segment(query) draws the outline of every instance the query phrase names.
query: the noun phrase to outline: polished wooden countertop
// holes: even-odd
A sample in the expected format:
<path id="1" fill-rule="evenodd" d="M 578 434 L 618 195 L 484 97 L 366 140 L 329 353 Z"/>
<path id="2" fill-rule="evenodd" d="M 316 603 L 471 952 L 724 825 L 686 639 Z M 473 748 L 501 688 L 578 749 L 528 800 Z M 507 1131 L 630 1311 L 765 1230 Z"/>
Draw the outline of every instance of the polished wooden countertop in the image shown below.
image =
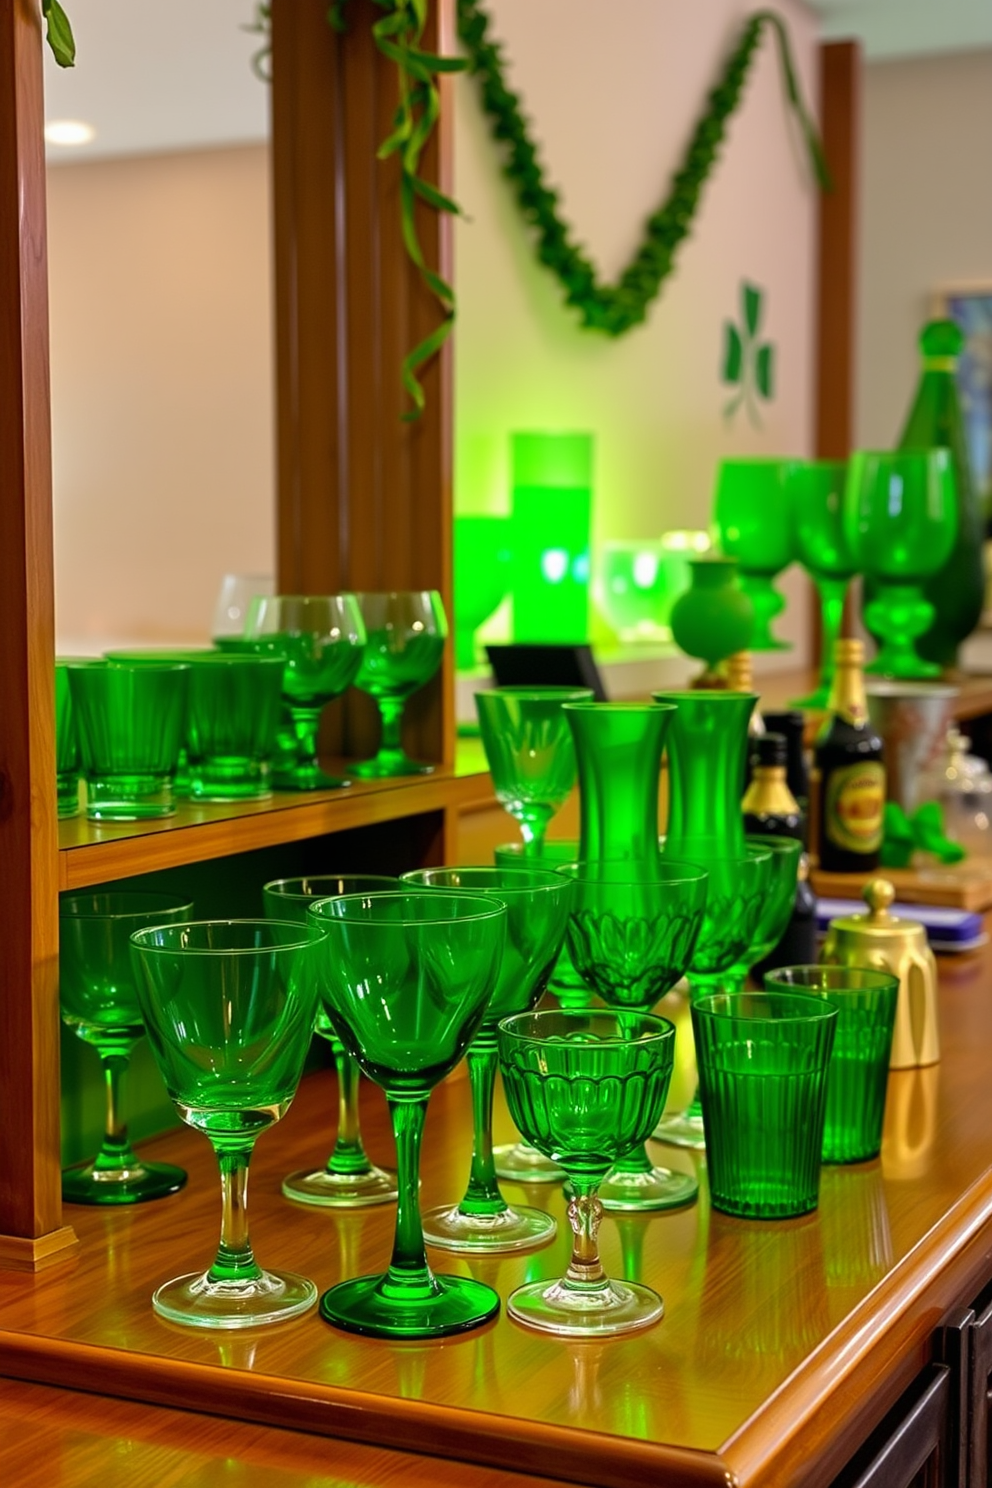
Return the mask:
<path id="1" fill-rule="evenodd" d="M 701 1171 L 702 1193 L 697 1206 L 653 1218 L 605 1219 L 602 1236 L 605 1263 L 618 1274 L 643 1278 L 664 1294 L 667 1314 L 659 1326 L 625 1338 L 586 1344 L 540 1336 L 501 1316 L 486 1328 L 453 1340 L 393 1345 L 339 1333 L 314 1316 L 258 1333 L 220 1336 L 170 1326 L 154 1316 L 148 1299 L 156 1283 L 210 1261 L 219 1223 L 219 1189 L 207 1141 L 184 1129 L 147 1146 L 189 1167 L 190 1185 L 174 1198 L 124 1211 L 68 1209 L 81 1241 L 78 1257 L 39 1275 L 0 1273 L 0 1372 L 9 1376 L 150 1402 L 579 1483 L 826 1485 L 927 1360 L 930 1335 L 944 1313 L 992 1273 L 992 999 L 990 949 L 942 965 L 943 1063 L 892 1075 L 882 1159 L 868 1165 L 825 1169 L 818 1212 L 799 1221 L 743 1222 L 710 1211 L 703 1164 L 694 1155 L 656 1146 L 656 1158 Z M 283 1173 L 326 1156 L 333 1124 L 333 1079 L 321 1072 L 308 1080 L 284 1123 L 259 1142 L 252 1179 L 252 1236 L 262 1264 L 296 1267 L 324 1288 L 343 1276 L 382 1268 L 388 1257 L 394 1215 L 389 1208 L 334 1214 L 287 1205 L 278 1192 Z M 425 1139 L 423 1204 L 456 1199 L 464 1187 L 470 1144 L 468 1082 L 456 1077 L 435 1091 Z M 561 1274 L 568 1242 L 562 1229 L 553 1245 L 531 1255 L 474 1261 L 432 1253 L 436 1267 L 474 1275 L 506 1294 L 524 1279 Z M 374 1157 L 387 1160 L 391 1150 L 381 1095 L 371 1086 L 363 1090 L 367 1143 Z M 509 1196 L 550 1207 L 564 1225 L 561 1191 L 507 1187 Z M 674 1100 L 683 1099 L 692 1078 L 689 1040 L 682 1038 Z M 672 996 L 664 1007 L 684 1023 L 685 1006 Z M 496 1136 L 512 1135 L 501 1107 Z"/>

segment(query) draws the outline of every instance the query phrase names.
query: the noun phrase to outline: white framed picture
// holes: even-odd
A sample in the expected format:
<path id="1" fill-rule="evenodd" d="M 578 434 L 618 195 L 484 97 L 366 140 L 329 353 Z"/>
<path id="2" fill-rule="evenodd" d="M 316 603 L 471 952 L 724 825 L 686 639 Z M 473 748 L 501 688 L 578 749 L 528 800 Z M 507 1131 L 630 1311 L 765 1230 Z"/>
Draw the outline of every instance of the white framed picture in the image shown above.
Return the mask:
<path id="1" fill-rule="evenodd" d="M 964 333 L 965 343 L 958 365 L 958 382 L 973 474 L 979 498 L 987 515 L 992 516 L 992 279 L 983 283 L 945 286 L 935 294 L 935 312 L 956 322 Z"/>

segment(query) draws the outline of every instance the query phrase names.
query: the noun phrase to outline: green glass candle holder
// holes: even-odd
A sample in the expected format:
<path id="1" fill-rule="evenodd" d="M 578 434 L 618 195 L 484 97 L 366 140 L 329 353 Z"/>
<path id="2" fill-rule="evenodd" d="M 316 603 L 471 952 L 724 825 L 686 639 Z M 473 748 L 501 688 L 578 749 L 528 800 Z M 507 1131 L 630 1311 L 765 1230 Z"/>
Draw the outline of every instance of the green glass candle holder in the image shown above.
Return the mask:
<path id="1" fill-rule="evenodd" d="M 721 460 L 717 475 L 714 514 L 723 554 L 738 561 L 743 588 L 753 602 L 755 622 L 750 648 L 755 651 L 791 649 L 791 645 L 772 634 L 771 623 L 785 608 L 785 601 L 774 587 L 774 578 L 796 558 L 790 481 L 792 461 L 777 459 Z"/>
<path id="2" fill-rule="evenodd" d="M 313 960 L 319 943 L 308 928 L 288 921 L 200 921 L 180 926 L 158 926 L 134 933 L 131 942 L 139 999 L 152 1051 L 181 1118 L 210 1139 L 220 1167 L 223 1206 L 220 1244 L 208 1271 L 182 1275 L 159 1286 L 152 1299 L 155 1312 L 172 1322 L 204 1328 L 235 1329 L 283 1321 L 309 1310 L 318 1296 L 313 1282 L 294 1273 L 263 1270 L 256 1261 L 248 1234 L 247 1189 L 249 1162 L 257 1136 L 285 1115 L 294 1097 L 309 1046 L 317 1004 Z"/>
<path id="3" fill-rule="evenodd" d="M 814 965 L 779 968 L 764 977 L 767 991 L 795 991 L 821 997 L 837 1010 L 834 1042 L 827 1077 L 826 1111 L 822 1155 L 824 1163 L 851 1163 L 868 1161 L 880 1153 L 894 1024 L 900 980 L 889 972 L 872 969 Z"/>
<path id="4" fill-rule="evenodd" d="M 77 726 L 83 770 L 87 788 L 87 816 L 97 821 L 131 821 L 165 817 L 175 813 L 173 786 L 184 735 L 188 699 L 189 667 L 178 663 L 142 664 L 73 661 L 67 664 L 73 712 Z"/>
<path id="5" fill-rule="evenodd" d="M 789 475 L 795 519 L 795 537 L 798 558 L 816 585 L 820 600 L 821 612 L 819 681 L 815 690 L 806 697 L 794 702 L 792 706 L 818 710 L 827 708 L 834 674 L 834 643 L 840 635 L 845 599 L 849 583 L 857 572 L 857 564 L 846 537 L 844 508 L 847 473 L 846 461 L 794 461 Z"/>
<path id="6" fill-rule="evenodd" d="M 576 762 L 571 732 L 563 710 L 564 703 L 591 700 L 592 690 L 561 687 L 506 687 L 475 693 L 475 699 L 482 741 L 498 801 L 519 824 L 527 857 L 541 857 L 548 823 L 565 802 L 576 781 Z"/>
<path id="7" fill-rule="evenodd" d="M 290 1200 L 319 1207 L 358 1208 L 394 1201 L 398 1193 L 396 1171 L 373 1164 L 365 1152 L 360 1129 L 359 1096 L 359 1067 L 340 1042 L 321 1001 L 317 1004 L 315 1032 L 331 1045 L 338 1083 L 338 1129 L 333 1149 L 323 1167 L 293 1171 L 282 1181 L 282 1192 Z M 263 888 L 263 902 L 266 916 L 274 920 L 294 920 L 306 925 L 310 906 L 318 899 L 381 892 L 398 887 L 399 880 L 390 876 L 365 874 L 338 875 L 322 874 L 269 881 Z"/>
<path id="8" fill-rule="evenodd" d="M 486 894 L 507 908 L 507 940 L 499 976 L 482 1024 L 469 1047 L 467 1058 L 472 1089 L 474 1140 L 468 1189 L 458 1206 L 444 1205 L 423 1214 L 426 1242 L 455 1251 L 498 1253 L 532 1249 L 551 1241 L 557 1228 L 554 1219 L 540 1210 L 507 1203 L 498 1185 L 492 1145 L 492 1102 L 497 1063 L 497 1026 L 502 1018 L 532 1009 L 543 994 L 565 936 L 573 885 L 557 871 L 526 866 L 522 868 L 474 867 L 420 869 L 403 876 L 413 886 Z"/>
<path id="9" fill-rule="evenodd" d="M 545 642 L 584 643 L 588 637 L 593 436 L 585 433 L 519 433 L 511 435 L 511 502 L 513 529 L 513 636 L 517 642 Z"/>
<path id="10" fill-rule="evenodd" d="M 406 889 L 402 891 L 317 901 L 309 911 L 311 922 L 324 937 L 318 944 L 320 993 L 339 1037 L 366 1074 L 385 1090 L 396 1137 L 399 1195 L 392 1261 L 385 1273 L 354 1278 L 332 1287 L 321 1299 L 321 1316 L 343 1329 L 366 1335 L 401 1339 L 439 1337 L 479 1326 L 499 1312 L 499 1297 L 490 1287 L 467 1277 L 434 1274 L 428 1266 L 419 1209 L 419 1156 L 429 1092 L 457 1063 L 480 1028 L 496 984 L 506 936 L 507 910 L 493 899 L 467 893 Z"/>
<path id="11" fill-rule="evenodd" d="M 477 664 L 475 632 L 493 615 L 509 591 L 512 575 L 511 525 L 507 517 L 481 515 L 455 516 L 453 526 L 454 589 L 454 622 L 457 666 L 459 670 L 472 670 Z"/>
<path id="12" fill-rule="evenodd" d="M 499 1030 L 499 1057 L 510 1113 L 527 1140 L 566 1170 L 572 1191 L 567 1212 L 574 1236 L 570 1266 L 560 1280 L 533 1282 L 515 1290 L 507 1301 L 508 1314 L 527 1326 L 562 1336 L 589 1338 L 615 1335 L 655 1323 L 664 1313 L 659 1294 L 639 1284 L 608 1279 L 600 1261 L 597 1238 L 603 1208 L 596 1191 L 611 1167 L 646 1141 L 663 1108 L 674 1063 L 675 1029 L 666 1019 L 629 1012 L 537 1012 L 505 1019 Z"/>
<path id="13" fill-rule="evenodd" d="M 810 1212 L 817 1207 L 826 1102 L 827 1075 L 838 1011 L 821 998 L 780 992 L 712 993 L 693 1000 L 691 1010 L 706 1134 L 707 1161 L 712 1207 L 734 1216 L 756 1219 L 782 1219 Z"/>
<path id="14" fill-rule="evenodd" d="M 55 670 L 57 805 L 57 814 L 60 819 L 77 816 L 79 812 L 79 786 L 80 780 L 78 739 L 73 715 L 67 663 L 56 659 Z"/>
<path id="15" fill-rule="evenodd" d="M 167 1196 L 178 1191 L 186 1181 L 186 1171 L 172 1165 L 147 1162 L 137 1156 L 128 1138 L 124 1096 L 125 1080 L 133 1048 L 145 1033 L 130 952 L 131 933 L 150 925 L 189 921 L 194 906 L 174 895 L 128 891 L 64 893 L 59 902 L 59 991 L 62 1019 L 82 1041 L 94 1048 L 100 1058 L 106 1095 L 106 1123 L 101 1149 L 93 1161 L 67 1168 L 62 1175 L 63 1198 L 66 1202 L 106 1205 L 126 1205 Z"/>
<path id="16" fill-rule="evenodd" d="M 447 620 L 440 594 L 434 590 L 374 593 L 366 592 L 357 595 L 368 638 L 355 686 L 375 698 L 383 725 L 380 746 L 374 758 L 353 765 L 353 773 L 360 778 L 383 778 L 432 773 L 435 765 L 413 760 L 403 749 L 401 727 L 407 699 L 431 680 L 440 668 L 448 631 Z"/>
<path id="17" fill-rule="evenodd" d="M 632 860 L 647 866 L 659 859 L 659 791 L 661 760 L 668 729 L 676 711 L 668 705 L 618 702 L 576 702 L 563 705 L 574 738 L 580 790 L 580 860 L 584 862 Z"/>

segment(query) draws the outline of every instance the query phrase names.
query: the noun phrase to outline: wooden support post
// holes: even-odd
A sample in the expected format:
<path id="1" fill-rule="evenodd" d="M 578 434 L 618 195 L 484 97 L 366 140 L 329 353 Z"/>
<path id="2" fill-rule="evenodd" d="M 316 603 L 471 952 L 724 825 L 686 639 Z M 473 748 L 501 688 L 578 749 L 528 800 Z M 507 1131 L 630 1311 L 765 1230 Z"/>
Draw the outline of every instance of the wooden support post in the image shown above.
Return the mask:
<path id="1" fill-rule="evenodd" d="M 816 455 L 824 459 L 846 459 L 853 443 L 854 422 L 857 262 L 857 198 L 860 157 L 861 44 L 848 40 L 821 46 L 821 129 L 825 154 L 834 189 L 820 195 L 817 345 Z"/>

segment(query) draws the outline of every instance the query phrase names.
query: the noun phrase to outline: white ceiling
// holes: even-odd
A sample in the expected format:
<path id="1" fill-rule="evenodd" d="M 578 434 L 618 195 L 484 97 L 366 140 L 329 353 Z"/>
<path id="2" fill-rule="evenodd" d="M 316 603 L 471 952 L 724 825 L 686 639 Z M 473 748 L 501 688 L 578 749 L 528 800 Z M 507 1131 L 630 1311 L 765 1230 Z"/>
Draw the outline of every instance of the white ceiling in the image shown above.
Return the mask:
<path id="1" fill-rule="evenodd" d="M 46 113 L 49 120 L 82 120 L 96 129 L 92 143 L 77 147 L 48 147 L 51 162 L 255 141 L 268 137 L 268 90 L 249 65 L 261 39 L 245 31 L 255 12 L 254 0 L 63 0 L 77 40 L 77 66 L 60 70 L 46 54 Z M 992 45 L 992 0 L 806 0 L 822 18 L 825 37 L 859 36 L 870 59 Z"/>

